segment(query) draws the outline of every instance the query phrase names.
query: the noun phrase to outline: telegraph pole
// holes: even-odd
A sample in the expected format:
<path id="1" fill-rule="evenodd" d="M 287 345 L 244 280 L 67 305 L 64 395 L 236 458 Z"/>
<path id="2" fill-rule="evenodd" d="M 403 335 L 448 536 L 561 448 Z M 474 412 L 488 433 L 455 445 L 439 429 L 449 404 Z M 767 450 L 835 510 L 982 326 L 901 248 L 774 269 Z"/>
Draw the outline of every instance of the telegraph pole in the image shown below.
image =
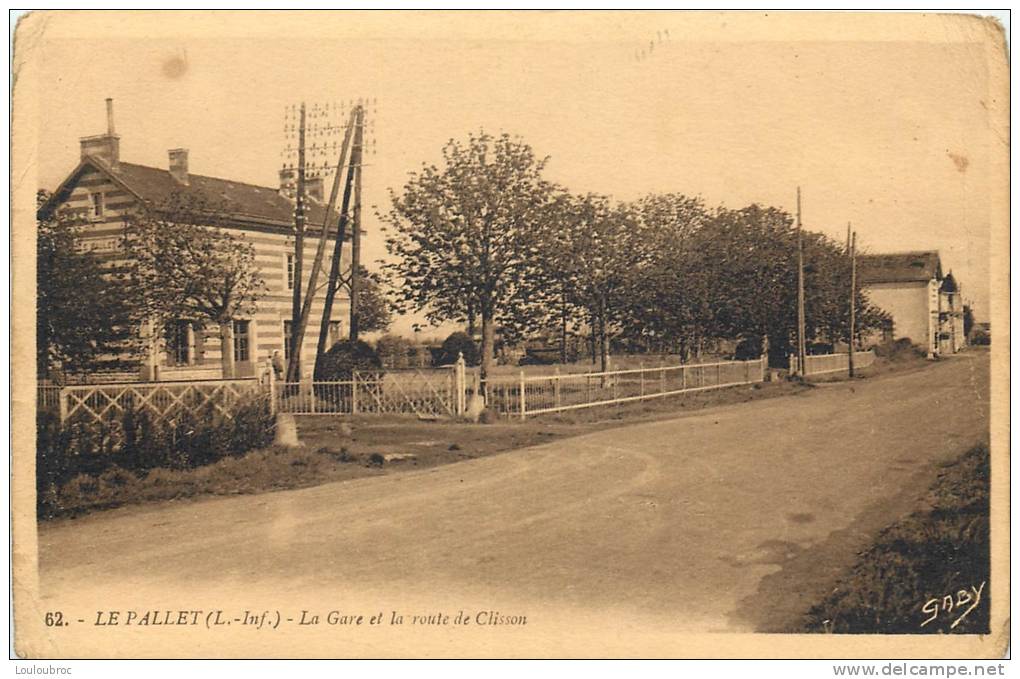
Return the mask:
<path id="1" fill-rule="evenodd" d="M 855 247 L 856 235 L 854 231 L 850 236 L 849 245 L 849 254 L 851 262 L 850 293 L 849 328 L 848 373 L 850 377 L 854 377 L 854 353 L 856 290 L 856 268 Z M 848 233 L 851 226 L 848 221 Z"/>
<path id="2" fill-rule="evenodd" d="M 370 102 L 366 99 L 363 104 L 359 99 L 360 121 L 356 126 L 355 149 L 352 154 L 356 153 L 358 160 L 353 166 L 355 172 L 353 189 L 354 193 L 351 266 L 348 281 L 350 296 L 350 319 L 349 338 L 354 341 L 358 341 L 361 322 L 361 302 L 360 297 L 362 285 L 361 260 L 361 241 L 363 229 L 362 214 L 362 182 L 364 162 L 367 146 L 375 154 L 376 142 L 374 133 L 368 142 L 365 138 L 365 130 L 368 126 L 370 133 L 375 119 L 366 117 L 366 108 Z M 376 100 L 372 99 L 374 116 L 375 111 L 374 104 Z"/>
<path id="3" fill-rule="evenodd" d="M 801 212 L 801 191 L 798 185 L 797 190 L 797 208 L 796 221 L 798 256 L 798 343 L 797 351 L 798 359 L 798 368 L 801 376 L 806 375 L 805 298 L 804 277 L 803 242 Z"/>
<path id="4" fill-rule="evenodd" d="M 293 268 L 293 287 L 290 353 L 286 381 L 291 383 L 300 381 L 300 361 L 301 337 L 297 330 L 300 321 L 302 306 L 303 256 L 305 221 L 305 193 L 306 189 L 305 160 L 306 108 L 304 101 L 300 105 L 299 117 L 297 163 L 297 180 L 295 202 L 295 244 Z M 314 291 L 309 291 L 312 296 Z"/>
<path id="5" fill-rule="evenodd" d="M 359 307 L 360 249 L 362 222 L 361 215 L 362 167 L 364 137 L 363 133 L 364 123 L 364 111 L 362 111 L 359 124 L 356 129 L 354 150 L 351 155 L 357 154 L 358 162 L 353 167 L 354 173 L 354 198 L 352 232 L 352 260 L 349 284 L 350 298 L 349 336 L 352 341 L 357 341 L 359 333 Z"/>
<path id="6" fill-rule="evenodd" d="M 373 134 L 369 143 L 365 141 L 365 126 L 371 131 L 371 127 L 374 123 L 372 118 L 365 119 L 365 109 L 369 103 L 367 99 L 362 106 L 359 99 L 359 107 L 361 111 L 361 121 L 357 128 L 356 146 L 358 155 L 358 161 L 354 166 L 354 203 L 353 228 L 351 232 L 351 274 L 348 279 L 348 283 L 351 293 L 351 320 L 350 337 L 356 341 L 361 327 L 361 234 L 363 230 L 361 220 L 361 173 L 364 166 L 364 158 L 367 147 L 371 146 L 371 152 L 375 154 L 375 138 Z M 376 113 L 373 100 L 372 114 Z"/>
<path id="7" fill-rule="evenodd" d="M 321 268 L 337 197 L 341 175 L 345 166 L 350 137 L 348 130 L 338 159 L 329 202 L 325 207 L 321 232 L 307 287 L 303 286 L 303 261 L 307 203 L 311 199 L 322 205 L 322 182 L 331 167 L 329 155 L 337 152 L 337 143 L 329 138 L 340 129 L 341 122 L 332 119 L 342 112 L 335 103 L 313 104 L 310 111 L 311 125 L 306 125 L 306 105 L 301 103 L 299 114 L 297 159 L 297 190 L 295 198 L 295 238 L 293 315 L 291 329 L 290 354 L 287 373 L 287 382 L 299 382 L 301 378 L 300 357 L 312 304 L 316 296 L 318 276 Z M 307 159 L 307 134 L 312 136 L 311 161 Z M 309 198 L 308 179 L 317 182 L 317 188 Z M 292 158 L 293 150 L 289 143 L 282 155 L 286 158 Z M 285 121 L 285 135 L 292 133 L 295 126 Z M 295 166 L 285 162 L 281 181 L 287 169 Z"/>
<path id="8" fill-rule="evenodd" d="M 316 357 L 317 367 L 325 353 L 333 302 L 337 291 L 341 286 L 340 273 L 342 248 L 345 238 L 355 171 L 362 161 L 362 130 L 364 119 L 364 109 L 359 104 L 352 113 L 352 123 L 354 130 L 354 141 L 343 197 L 337 235 L 332 256 L 330 274 L 326 285 L 324 306 L 321 320 Z"/>
<path id="9" fill-rule="evenodd" d="M 567 314 L 566 283 L 561 281 L 560 308 L 560 320 L 561 324 L 560 333 L 560 360 L 561 364 L 567 364 L 567 327 L 568 323 Z"/>

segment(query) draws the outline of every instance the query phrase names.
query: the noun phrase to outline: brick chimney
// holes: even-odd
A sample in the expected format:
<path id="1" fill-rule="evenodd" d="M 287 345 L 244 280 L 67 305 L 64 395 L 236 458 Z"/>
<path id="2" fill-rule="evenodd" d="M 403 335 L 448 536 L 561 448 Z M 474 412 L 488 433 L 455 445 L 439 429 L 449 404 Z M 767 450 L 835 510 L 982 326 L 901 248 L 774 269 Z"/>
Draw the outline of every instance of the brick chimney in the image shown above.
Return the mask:
<path id="1" fill-rule="evenodd" d="M 314 177 L 306 177 L 305 185 L 306 191 L 306 195 L 311 198 L 320 203 L 322 203 L 324 199 L 324 180 L 322 176 L 316 176 Z"/>
<path id="2" fill-rule="evenodd" d="M 188 154 L 188 150 L 183 148 L 173 149 L 168 151 L 169 161 L 169 171 L 174 180 L 183 185 L 189 185 Z"/>
<path id="3" fill-rule="evenodd" d="M 84 137 L 80 139 L 81 156 L 83 160 L 88 157 L 99 158 L 115 169 L 119 166 L 119 138 L 114 129 L 113 102 L 112 98 L 106 98 L 108 128 L 106 134 Z"/>
<path id="4" fill-rule="evenodd" d="M 297 170 L 293 168 L 282 168 L 279 173 L 279 194 L 293 201 L 296 197 L 297 189 Z M 322 176 L 312 177 L 306 175 L 305 184 L 305 195 L 321 203 L 324 199 L 324 180 Z"/>
<path id="5" fill-rule="evenodd" d="M 296 169 L 284 167 L 279 173 L 279 192 L 282 196 L 293 199 L 296 191 Z"/>

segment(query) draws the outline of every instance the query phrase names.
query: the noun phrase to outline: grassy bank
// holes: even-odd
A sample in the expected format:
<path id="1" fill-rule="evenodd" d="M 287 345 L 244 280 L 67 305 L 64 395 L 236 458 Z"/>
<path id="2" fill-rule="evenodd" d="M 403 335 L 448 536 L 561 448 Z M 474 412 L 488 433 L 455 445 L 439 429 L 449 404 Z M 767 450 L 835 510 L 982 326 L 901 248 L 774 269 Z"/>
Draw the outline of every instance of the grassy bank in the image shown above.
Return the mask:
<path id="1" fill-rule="evenodd" d="M 989 632 L 990 595 L 989 488 L 989 452 L 986 445 L 978 445 L 942 469 L 917 510 L 882 531 L 871 546 L 859 555 L 859 559 L 839 580 L 826 598 L 810 610 L 803 621 L 802 632 L 903 634 L 944 633 L 980 634 Z"/>

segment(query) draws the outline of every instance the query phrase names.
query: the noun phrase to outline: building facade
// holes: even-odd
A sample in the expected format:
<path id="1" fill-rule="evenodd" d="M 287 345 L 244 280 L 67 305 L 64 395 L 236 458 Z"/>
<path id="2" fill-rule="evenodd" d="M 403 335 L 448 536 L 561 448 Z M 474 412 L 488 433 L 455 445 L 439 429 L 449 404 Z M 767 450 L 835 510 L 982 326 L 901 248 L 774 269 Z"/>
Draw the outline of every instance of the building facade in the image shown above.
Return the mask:
<path id="1" fill-rule="evenodd" d="M 939 349 L 941 353 L 956 353 L 966 345 L 967 339 L 964 327 L 964 304 L 959 284 L 951 270 L 943 280 L 940 286 L 939 327 Z"/>
<path id="2" fill-rule="evenodd" d="M 39 209 L 40 220 L 64 208 L 86 219 L 81 238 L 83 247 L 116 262 L 130 214 L 144 204 L 157 205 L 173 195 L 190 196 L 223 205 L 226 214 L 219 215 L 217 227 L 254 246 L 257 270 L 269 291 L 257 300 L 255 314 L 233 320 L 233 347 L 236 377 L 251 376 L 277 352 L 284 361 L 289 358 L 294 274 L 294 171 L 280 171 L 280 187 L 266 187 L 190 173 L 188 149 L 170 149 L 166 169 L 124 162 L 120 158 L 120 138 L 113 129 L 112 104 L 108 99 L 108 133 L 81 139 L 81 161 Z M 151 348 L 135 359 L 137 369 L 131 377 L 157 380 L 215 378 L 222 376 L 219 329 L 212 324 L 202 329 L 181 321 L 152 334 Z M 306 290 L 325 215 L 322 178 L 307 182 L 306 223 L 302 290 Z M 310 374 L 314 363 L 325 294 L 325 282 L 335 241 L 330 237 L 301 351 L 302 374 Z M 345 336 L 349 310 L 349 295 L 343 287 L 337 294 L 332 309 L 328 345 Z M 330 220 L 335 226 L 337 214 Z"/>
<path id="3" fill-rule="evenodd" d="M 872 344 L 890 340 L 907 338 L 925 350 L 929 357 L 958 352 L 965 344 L 963 325 L 963 304 L 959 284 L 951 273 L 943 275 L 939 253 L 935 251 L 911 252 L 863 255 L 858 260 L 860 286 L 867 292 L 870 302 L 891 315 L 889 324 L 870 338 Z"/>

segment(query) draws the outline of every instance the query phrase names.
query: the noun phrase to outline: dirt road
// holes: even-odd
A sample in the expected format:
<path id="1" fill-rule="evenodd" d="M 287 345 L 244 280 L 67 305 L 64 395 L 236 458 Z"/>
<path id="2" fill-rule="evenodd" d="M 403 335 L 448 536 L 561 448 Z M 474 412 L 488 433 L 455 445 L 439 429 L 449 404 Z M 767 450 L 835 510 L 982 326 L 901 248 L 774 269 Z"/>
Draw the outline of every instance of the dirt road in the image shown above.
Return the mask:
<path id="1" fill-rule="evenodd" d="M 498 610 L 500 615 L 525 615 L 533 633 L 546 621 L 573 619 L 627 633 L 653 621 L 655 630 L 712 632 L 780 629 L 809 604 L 873 533 L 908 510 L 943 462 L 988 436 L 988 354 L 971 352 L 909 374 L 823 385 L 802 395 L 710 409 L 671 420 L 633 425 L 445 467 L 269 494 L 118 510 L 43 526 L 40 531 L 40 577 L 48 602 L 94 614 L 118 601 L 125 607 L 221 607 L 233 600 L 246 609 L 270 600 L 321 609 L 412 612 Z M 387 654 L 397 652 L 393 642 L 351 633 L 339 654 Z M 249 652 L 270 654 L 267 637 L 252 638 Z M 549 644 L 570 643 L 570 635 L 558 626 Z M 430 630 L 417 639 L 446 640 Z"/>

